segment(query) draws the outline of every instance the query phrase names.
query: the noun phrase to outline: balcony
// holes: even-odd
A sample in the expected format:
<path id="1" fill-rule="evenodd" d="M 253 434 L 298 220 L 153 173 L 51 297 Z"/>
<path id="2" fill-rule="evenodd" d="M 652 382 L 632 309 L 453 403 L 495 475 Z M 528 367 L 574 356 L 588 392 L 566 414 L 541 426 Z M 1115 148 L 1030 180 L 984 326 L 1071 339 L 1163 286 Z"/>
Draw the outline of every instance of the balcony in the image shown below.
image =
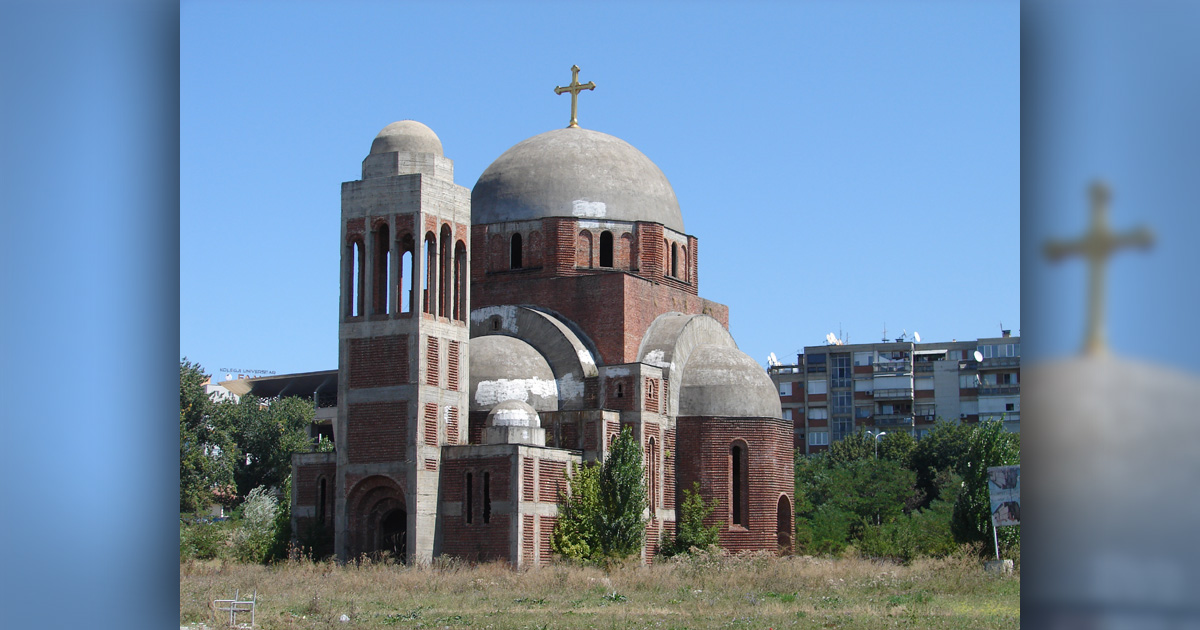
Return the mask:
<path id="1" fill-rule="evenodd" d="M 1007 384 L 1005 385 L 992 385 L 990 386 L 982 385 L 978 387 L 978 396 L 984 396 L 1015 395 L 1020 395 L 1020 384 Z"/>
<path id="2" fill-rule="evenodd" d="M 912 365 L 910 362 L 899 362 L 877 363 L 876 362 L 874 370 L 876 374 L 884 373 L 907 374 L 912 372 Z"/>
<path id="3" fill-rule="evenodd" d="M 874 390 L 874 399 L 878 400 L 883 399 L 913 399 L 913 389 L 909 388 L 893 388 L 891 389 L 878 389 Z"/>
<path id="4" fill-rule="evenodd" d="M 919 362 L 914 364 L 914 372 L 934 372 L 934 362 Z"/>
<path id="5" fill-rule="evenodd" d="M 1020 364 L 1020 357 L 992 357 L 990 358 L 985 358 L 979 365 L 979 369 L 992 369 L 1010 367 L 1018 367 Z"/>
<path id="6" fill-rule="evenodd" d="M 912 414 L 875 414 L 874 419 L 876 426 L 912 426 L 914 422 Z"/>

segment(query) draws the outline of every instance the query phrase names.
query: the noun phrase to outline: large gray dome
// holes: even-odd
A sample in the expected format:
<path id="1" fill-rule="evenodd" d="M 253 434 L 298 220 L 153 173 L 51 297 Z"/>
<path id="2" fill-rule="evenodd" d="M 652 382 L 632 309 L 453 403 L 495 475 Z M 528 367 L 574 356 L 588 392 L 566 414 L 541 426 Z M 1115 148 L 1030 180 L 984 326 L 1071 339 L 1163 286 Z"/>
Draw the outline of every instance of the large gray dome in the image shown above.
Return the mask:
<path id="1" fill-rule="evenodd" d="M 780 400 L 773 383 L 765 370 L 746 354 L 735 348 L 713 345 L 702 345 L 692 352 L 683 368 L 679 399 L 679 416 L 732 417 L 757 417 L 780 418 L 782 414 Z"/>
<path id="2" fill-rule="evenodd" d="M 510 400 L 520 401 L 529 404 L 538 411 L 556 411 L 558 407 L 558 387 L 552 371 L 545 357 L 525 341 L 506 335 L 487 335 L 470 339 L 469 384 L 470 407 L 471 411 L 489 411 L 497 404 Z"/>
<path id="3" fill-rule="evenodd" d="M 485 224 L 552 217 L 585 218 L 603 220 L 656 222 L 679 232 L 684 232 L 683 221 L 675 193 L 661 170 L 646 156 L 623 140 L 600 132 L 579 128 L 563 128 L 537 135 L 510 148 L 485 170 L 472 190 L 472 223 Z"/>

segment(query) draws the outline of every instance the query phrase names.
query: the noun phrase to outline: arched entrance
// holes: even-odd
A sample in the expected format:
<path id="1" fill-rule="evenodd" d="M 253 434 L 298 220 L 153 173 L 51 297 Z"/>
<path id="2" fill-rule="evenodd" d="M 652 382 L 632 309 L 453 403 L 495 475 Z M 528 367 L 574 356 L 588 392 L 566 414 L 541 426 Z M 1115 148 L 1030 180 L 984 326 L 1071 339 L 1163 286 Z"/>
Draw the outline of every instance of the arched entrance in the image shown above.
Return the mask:
<path id="1" fill-rule="evenodd" d="M 385 476 L 374 476 L 363 480 L 354 487 L 347 498 L 348 517 L 348 558 L 354 558 L 363 554 L 372 555 L 385 554 L 396 561 L 403 562 L 407 560 L 407 508 L 403 493 L 398 483 Z"/>
<path id="2" fill-rule="evenodd" d="M 790 500 L 787 495 L 781 495 L 778 502 L 777 509 L 777 532 L 778 550 L 780 555 L 790 555 L 793 551 L 792 546 L 793 530 L 792 509 Z"/>
<path id="3" fill-rule="evenodd" d="M 383 517 L 379 530 L 381 537 L 379 550 L 387 552 L 394 558 L 401 562 L 406 561 L 407 521 L 407 513 L 402 510 L 393 510 Z"/>

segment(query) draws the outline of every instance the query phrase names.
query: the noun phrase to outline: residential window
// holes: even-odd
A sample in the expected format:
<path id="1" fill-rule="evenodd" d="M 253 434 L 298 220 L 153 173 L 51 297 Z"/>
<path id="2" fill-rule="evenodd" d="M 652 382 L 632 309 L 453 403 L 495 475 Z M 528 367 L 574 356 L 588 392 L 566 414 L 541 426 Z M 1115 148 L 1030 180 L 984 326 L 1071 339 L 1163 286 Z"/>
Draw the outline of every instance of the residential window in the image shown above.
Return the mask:
<path id="1" fill-rule="evenodd" d="M 824 420 L 828 419 L 828 410 L 822 406 L 817 408 L 810 408 L 808 411 L 808 420 Z"/>
<path id="2" fill-rule="evenodd" d="M 835 415 L 840 414 L 847 414 L 851 413 L 852 399 L 850 392 L 836 392 L 832 394 L 832 411 Z"/>
<path id="3" fill-rule="evenodd" d="M 793 420 L 793 411 L 790 407 L 782 410 L 783 414 L 783 419 L 788 420 Z"/>
<path id="4" fill-rule="evenodd" d="M 792 396 L 792 382 L 783 382 L 779 384 L 779 390 L 780 396 Z"/>
<path id="5" fill-rule="evenodd" d="M 832 423 L 832 438 L 834 441 L 838 441 L 853 433 L 853 421 L 848 418 L 835 418 Z"/>
<path id="6" fill-rule="evenodd" d="M 816 395 L 825 394 L 827 391 L 827 382 L 823 380 L 814 380 L 816 379 L 807 381 L 807 390 L 809 395 Z"/>
<path id="7" fill-rule="evenodd" d="M 855 352 L 853 356 L 853 364 L 856 366 L 869 366 L 873 364 L 874 356 L 874 352 L 869 351 L 867 352 Z"/>
<path id="8" fill-rule="evenodd" d="M 826 431 L 817 431 L 813 432 L 809 432 L 807 436 L 807 441 L 810 446 L 825 446 L 829 445 L 829 433 Z"/>
<path id="9" fill-rule="evenodd" d="M 855 417 L 859 419 L 866 419 L 872 417 L 872 407 L 861 406 L 855 408 Z"/>

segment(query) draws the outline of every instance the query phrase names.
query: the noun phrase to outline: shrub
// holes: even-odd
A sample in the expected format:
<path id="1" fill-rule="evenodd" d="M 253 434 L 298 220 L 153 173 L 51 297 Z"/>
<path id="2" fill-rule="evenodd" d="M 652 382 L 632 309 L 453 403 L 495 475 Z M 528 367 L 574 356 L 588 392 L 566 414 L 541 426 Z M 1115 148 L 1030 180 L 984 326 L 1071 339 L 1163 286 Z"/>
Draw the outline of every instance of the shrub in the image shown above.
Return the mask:
<path id="1" fill-rule="evenodd" d="M 673 541 L 669 540 L 668 532 L 664 532 L 660 553 L 667 557 L 688 552 L 693 548 L 704 550 L 719 544 L 719 525 L 705 526 L 704 522 L 715 510 L 718 504 L 715 498 L 710 503 L 706 503 L 700 493 L 700 484 L 694 481 L 693 488 L 683 490 L 684 499 L 680 506 L 680 515 L 678 523 L 678 533 Z"/>
<path id="2" fill-rule="evenodd" d="M 598 496 L 600 509 L 595 515 L 595 526 L 602 553 L 607 556 L 625 557 L 640 553 L 644 540 L 644 528 L 643 513 L 646 507 L 642 448 L 627 425 L 614 442 L 601 469 Z"/>
<path id="3" fill-rule="evenodd" d="M 276 499 L 269 494 L 264 486 L 260 486 L 251 490 L 241 508 L 241 521 L 233 536 L 233 550 L 237 559 L 247 562 L 264 562 L 267 558 L 275 537 L 275 522 L 278 506 Z"/>
<path id="4" fill-rule="evenodd" d="M 228 547 L 228 528 L 221 523 L 203 518 L 194 517 L 186 518 L 180 519 L 180 560 L 192 558 L 203 560 L 214 559 L 223 556 Z"/>
<path id="5" fill-rule="evenodd" d="M 567 492 L 560 495 L 561 513 L 555 525 L 551 542 L 553 551 L 567 558 L 581 560 L 591 559 L 601 546 L 594 525 L 593 515 L 599 511 L 599 489 L 600 467 L 592 464 L 583 466 L 572 472 L 568 470 L 567 483 Z"/>

